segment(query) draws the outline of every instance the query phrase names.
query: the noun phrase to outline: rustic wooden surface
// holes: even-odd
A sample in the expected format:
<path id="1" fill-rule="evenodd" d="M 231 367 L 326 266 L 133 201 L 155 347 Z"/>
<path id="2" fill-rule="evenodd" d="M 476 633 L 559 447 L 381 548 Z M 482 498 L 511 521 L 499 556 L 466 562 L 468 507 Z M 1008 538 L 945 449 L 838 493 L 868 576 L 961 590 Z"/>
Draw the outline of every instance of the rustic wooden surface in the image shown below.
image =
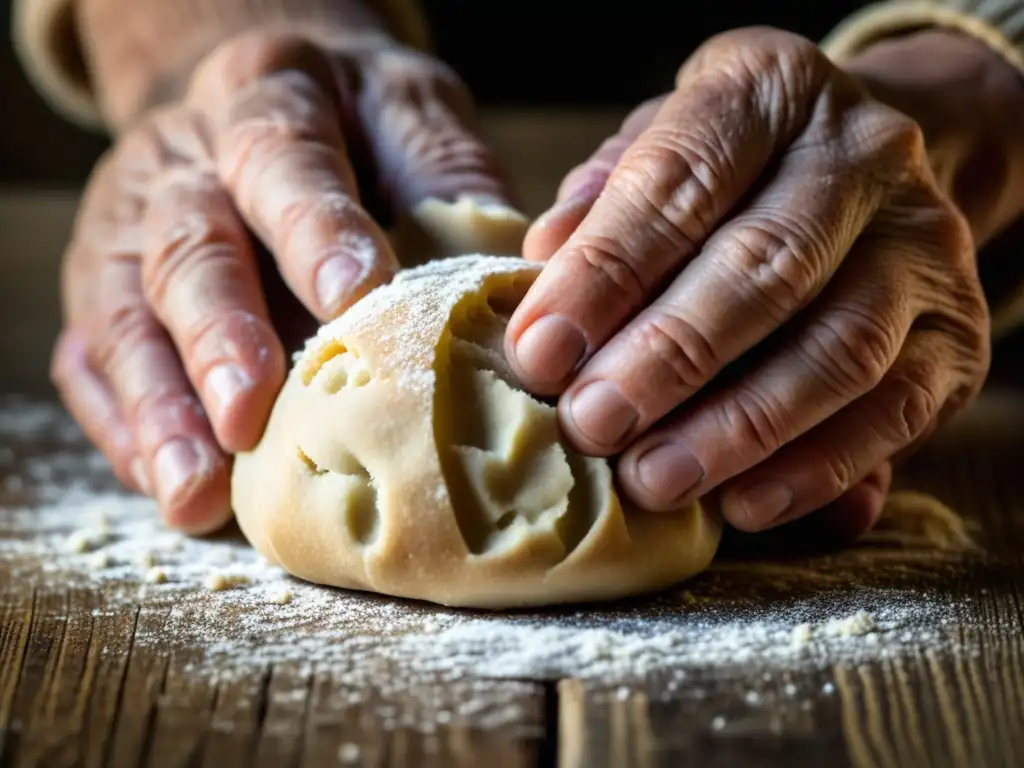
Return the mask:
<path id="1" fill-rule="evenodd" d="M 657 599 L 595 610 L 595 620 L 627 613 L 635 623 L 663 616 L 675 604 L 687 623 L 735 611 L 769 611 L 811 593 L 842 596 L 856 590 L 912 587 L 956 608 L 955 652 L 946 644 L 901 644 L 896 653 L 852 661 L 845 657 L 764 674 L 756 659 L 696 666 L 684 686 L 673 688 L 655 675 L 623 685 L 576 676 L 442 681 L 414 696 L 394 679 L 370 700 L 346 695 L 352 683 L 326 666 L 285 661 L 224 678 L 193 664 L 204 656 L 203 644 L 179 631 L 205 607 L 203 594 L 194 595 L 195 612 L 172 611 L 171 597 L 140 592 L 137 601 L 115 600 L 107 588 L 56 584 L 41 565 L 38 577 L 13 558 L 0 559 L 0 766 L 315 766 L 347 763 L 371 766 L 563 766 L 570 768 L 745 765 L 816 766 L 1011 766 L 1024 764 L 1024 477 L 1020 470 L 1024 446 L 1024 380 L 1011 369 L 977 407 L 905 468 L 902 485 L 929 490 L 974 523 L 978 550 L 938 549 L 926 538 L 887 539 L 884 532 L 844 552 L 792 556 L 769 554 L 764 545 L 738 546 L 700 579 Z M 555 178 L 615 123 L 612 116 L 557 120 L 549 125 L 515 115 L 492 118 L 491 126 L 526 186 L 527 207 L 536 212 Z M 0 217 L 10 222 L 28 215 L 33 230 L 8 235 L 26 265 L 35 254 L 29 273 L 42 287 L 51 278 L 69 196 Z M 60 434 L 1 439 L 15 463 L 0 470 L 0 481 L 31 462 L 39 466 L 81 446 Z M 20 382 L 35 383 L 41 375 L 49 317 L 29 317 L 6 342 L 6 352 L 22 351 Z M 470 696 L 476 704 L 467 713 L 513 704 L 517 717 L 493 724 L 473 713 L 423 726 L 431 713 L 416 712 L 416 726 L 405 726 L 401 715 L 430 701 L 446 712 Z M 37 491 L 29 473 L 25 486 L 0 485 L 0 536 L 35 536 L 12 530 L 9 510 L 32 505 Z M 5 279 L 0 287 L 25 312 L 40 289 L 19 290 Z M 99 489 L 113 485 L 104 468 L 94 465 L 81 480 Z M 166 632 L 165 644 L 138 643 Z M 761 705 L 750 706 L 753 688 Z"/>

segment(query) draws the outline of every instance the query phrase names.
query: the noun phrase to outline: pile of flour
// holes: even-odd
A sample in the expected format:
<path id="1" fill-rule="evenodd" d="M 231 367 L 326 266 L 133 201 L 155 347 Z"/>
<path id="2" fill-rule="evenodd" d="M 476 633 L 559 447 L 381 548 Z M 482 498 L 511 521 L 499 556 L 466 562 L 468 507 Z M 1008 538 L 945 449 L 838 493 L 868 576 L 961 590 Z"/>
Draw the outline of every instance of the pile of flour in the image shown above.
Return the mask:
<path id="1" fill-rule="evenodd" d="M 163 529 L 152 502 L 117 491 L 100 460 L 56 407 L 23 402 L 0 409 L 0 481 L 7 490 L 0 499 L 23 498 L 20 504 L 0 509 L 0 554 L 20 581 L 44 589 L 102 586 L 107 602 L 98 612 L 138 605 L 167 613 L 156 631 L 139 624 L 135 644 L 163 649 L 196 648 L 194 670 L 229 678 L 284 664 L 336 672 L 352 691 L 406 689 L 414 683 L 578 677 L 608 687 L 655 680 L 665 695 L 701 695 L 700 682 L 712 669 L 718 678 L 750 679 L 751 671 L 781 680 L 796 666 L 820 668 L 895 657 L 922 649 L 956 649 L 965 604 L 926 587 L 890 589 L 853 585 L 801 592 L 769 602 L 702 592 L 700 578 L 686 592 L 615 606 L 504 614 L 451 610 L 372 595 L 328 589 L 297 581 L 262 559 L 241 538 L 193 539 Z M 18 453 L 26 441 L 54 445 L 46 459 L 27 459 Z M 761 696 L 759 682 L 747 697 L 753 706 Z"/>

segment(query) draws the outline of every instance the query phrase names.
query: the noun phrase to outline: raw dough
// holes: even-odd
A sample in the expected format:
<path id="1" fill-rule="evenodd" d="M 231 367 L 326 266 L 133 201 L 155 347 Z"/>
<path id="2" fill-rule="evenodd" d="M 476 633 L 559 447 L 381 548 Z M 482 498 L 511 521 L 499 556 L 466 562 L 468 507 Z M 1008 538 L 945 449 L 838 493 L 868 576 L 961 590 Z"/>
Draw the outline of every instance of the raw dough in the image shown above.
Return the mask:
<path id="1" fill-rule="evenodd" d="M 554 408 L 520 391 L 502 353 L 502 336 L 509 316 L 539 271 L 523 259 L 474 255 L 446 259 L 400 273 L 391 285 L 375 290 L 337 320 L 323 327 L 298 358 L 275 405 L 261 443 L 251 452 L 237 456 L 233 476 L 233 502 L 241 529 L 260 553 L 296 576 L 313 582 L 459 606 L 494 608 L 611 599 L 666 587 L 703 571 L 718 548 L 721 519 L 696 505 L 667 515 L 625 510 L 613 487 L 612 472 L 604 460 L 581 457 L 562 443 Z"/>

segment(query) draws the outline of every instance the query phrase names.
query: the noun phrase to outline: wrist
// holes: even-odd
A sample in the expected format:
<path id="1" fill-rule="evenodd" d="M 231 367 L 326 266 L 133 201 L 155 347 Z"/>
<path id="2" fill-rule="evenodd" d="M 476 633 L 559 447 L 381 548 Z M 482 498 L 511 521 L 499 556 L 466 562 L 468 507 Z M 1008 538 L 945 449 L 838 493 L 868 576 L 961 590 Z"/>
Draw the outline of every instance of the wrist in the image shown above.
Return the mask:
<path id="1" fill-rule="evenodd" d="M 357 0 L 160 0 L 80 0 L 79 21 L 86 57 L 101 112 L 115 133 L 146 109 L 182 96 L 193 68 L 223 42 L 242 34 L 260 31 L 303 36 L 317 43 L 336 44 L 355 37 L 375 36 L 387 40 L 387 26 L 366 4 Z"/>
<path id="2" fill-rule="evenodd" d="M 911 116 L 922 126 L 935 178 L 965 213 L 980 246 L 1019 217 L 1024 209 L 1024 135 L 1019 126 L 1024 125 L 1024 75 L 984 43 L 960 32 L 931 29 L 875 42 L 845 61 L 843 68 L 861 82 L 873 97 Z"/>

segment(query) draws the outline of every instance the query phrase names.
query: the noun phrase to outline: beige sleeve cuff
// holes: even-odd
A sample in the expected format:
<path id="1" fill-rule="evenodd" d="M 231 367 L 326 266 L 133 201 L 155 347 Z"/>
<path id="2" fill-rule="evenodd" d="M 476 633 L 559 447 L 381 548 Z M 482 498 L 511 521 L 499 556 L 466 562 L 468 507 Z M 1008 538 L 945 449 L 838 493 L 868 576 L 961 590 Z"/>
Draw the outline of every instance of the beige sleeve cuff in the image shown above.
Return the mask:
<path id="1" fill-rule="evenodd" d="M 849 17 L 827 36 L 820 46 L 829 57 L 838 62 L 858 52 L 877 40 L 929 27 L 940 27 L 955 30 L 974 37 L 983 42 L 1013 65 L 1024 72 L 1024 0 L 892 0 L 868 6 Z"/>
<path id="2" fill-rule="evenodd" d="M 14 48 L 29 80 L 48 104 L 63 117 L 84 127 L 99 129 L 103 124 L 89 80 L 78 33 L 74 0 L 14 0 L 11 25 Z"/>
<path id="3" fill-rule="evenodd" d="M 1024 74 L 1024 0 L 891 0 L 869 6 L 847 18 L 821 44 L 822 49 L 830 58 L 839 63 L 880 39 L 929 27 L 940 27 L 958 31 L 979 39 Z M 1024 323 L 1024 285 L 1021 290 L 992 309 L 992 327 L 994 336 L 1003 335 Z"/>
<path id="4" fill-rule="evenodd" d="M 83 127 L 102 130 L 105 125 L 90 78 L 76 0 L 14 0 L 12 12 L 12 32 L 14 48 L 30 81 L 51 108 L 65 118 Z M 397 40 L 416 48 L 427 49 L 430 45 L 428 24 L 416 0 L 369 0 L 366 4 L 384 23 Z M 255 0 L 246 11 L 246 3 L 238 3 L 243 13 L 251 13 L 251 19 L 278 18 L 287 13 L 288 3 L 271 3 Z M 184 12 L 190 4 L 174 0 L 164 0 L 172 17 L 183 15 L 173 10 L 180 4 Z M 214 9 L 209 18 L 216 18 L 217 0 L 209 0 Z M 203 22 L 203 16 L 197 16 L 193 23 Z M 310 8 L 315 9 L 318 4 L 312 1 Z"/>

